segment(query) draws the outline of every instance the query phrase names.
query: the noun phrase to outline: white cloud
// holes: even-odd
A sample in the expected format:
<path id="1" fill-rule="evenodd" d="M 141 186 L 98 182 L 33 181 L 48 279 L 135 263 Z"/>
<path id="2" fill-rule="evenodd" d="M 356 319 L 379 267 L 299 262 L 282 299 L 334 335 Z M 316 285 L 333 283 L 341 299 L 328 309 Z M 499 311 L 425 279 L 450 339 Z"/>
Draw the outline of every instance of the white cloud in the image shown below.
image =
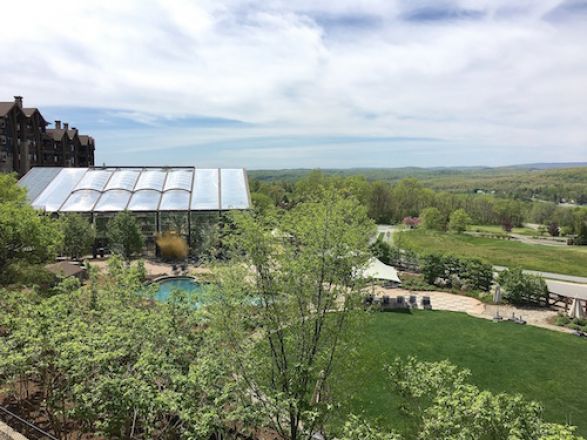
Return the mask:
<path id="1" fill-rule="evenodd" d="M 152 123 L 153 115 L 174 116 L 203 115 L 241 120 L 260 126 L 247 132 L 264 135 L 269 126 L 273 135 L 402 136 L 441 138 L 453 143 L 455 158 L 470 145 L 502 148 L 517 147 L 530 154 L 537 149 L 560 147 L 577 160 L 585 160 L 587 153 L 587 15 L 576 14 L 568 21 L 552 20 L 548 17 L 573 5 L 559 0 L 454 0 L 450 1 L 304 0 L 294 2 L 285 0 L 246 1 L 128 0 L 115 2 L 54 0 L 9 3 L 2 8 L 3 20 L 0 35 L 0 100 L 21 93 L 29 105 L 67 105 L 115 108 L 134 120 Z M 238 138 L 244 134 L 223 132 L 217 136 Z M 478 11 L 480 16 L 463 16 L 459 11 Z M 557 159 L 555 150 L 545 158 Z"/>

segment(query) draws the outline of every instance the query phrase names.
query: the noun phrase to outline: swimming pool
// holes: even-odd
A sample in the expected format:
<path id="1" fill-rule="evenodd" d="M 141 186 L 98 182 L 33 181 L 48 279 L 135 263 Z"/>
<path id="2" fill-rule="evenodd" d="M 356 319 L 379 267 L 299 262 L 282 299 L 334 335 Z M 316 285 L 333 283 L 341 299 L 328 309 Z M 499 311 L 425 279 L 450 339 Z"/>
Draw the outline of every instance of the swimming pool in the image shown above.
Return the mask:
<path id="1" fill-rule="evenodd" d="M 195 279 L 191 277 L 168 277 L 154 282 L 159 285 L 159 287 L 155 295 L 155 300 L 162 302 L 167 302 L 171 294 L 175 290 L 179 290 L 187 292 L 189 294 L 196 294 L 201 292 L 201 285 L 195 281 Z"/>

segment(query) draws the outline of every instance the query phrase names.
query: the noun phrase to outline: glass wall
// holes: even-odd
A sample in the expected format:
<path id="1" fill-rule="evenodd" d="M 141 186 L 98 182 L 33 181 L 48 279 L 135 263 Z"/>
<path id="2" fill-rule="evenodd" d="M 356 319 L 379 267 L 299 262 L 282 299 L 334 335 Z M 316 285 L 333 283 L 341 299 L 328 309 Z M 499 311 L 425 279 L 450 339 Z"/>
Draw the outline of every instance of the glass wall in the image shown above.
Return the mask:
<path id="1" fill-rule="evenodd" d="M 219 211 L 200 211 L 200 212 L 190 212 L 190 251 L 192 256 L 200 259 L 214 256 L 218 250 L 218 245 L 220 236 L 221 218 Z"/>

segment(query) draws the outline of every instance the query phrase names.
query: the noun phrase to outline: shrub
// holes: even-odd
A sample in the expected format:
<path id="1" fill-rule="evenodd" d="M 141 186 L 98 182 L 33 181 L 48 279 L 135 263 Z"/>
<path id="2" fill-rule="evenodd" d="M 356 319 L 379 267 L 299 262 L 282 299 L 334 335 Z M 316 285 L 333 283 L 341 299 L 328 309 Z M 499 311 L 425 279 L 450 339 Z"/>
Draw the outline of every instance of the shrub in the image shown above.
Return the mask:
<path id="1" fill-rule="evenodd" d="M 560 229 L 558 224 L 554 222 L 552 222 L 548 224 L 547 229 L 549 234 L 553 237 L 558 237 L 560 234 Z"/>
<path id="2" fill-rule="evenodd" d="M 515 304 L 540 304 L 544 302 L 548 304 L 549 293 L 545 282 L 542 277 L 526 274 L 519 268 L 509 269 L 502 272 L 499 276 L 499 282 L 504 289 L 504 298 Z"/>
<path id="3" fill-rule="evenodd" d="M 178 260 L 182 260 L 186 258 L 188 254 L 189 250 L 187 242 L 181 237 L 174 232 L 167 232 L 156 237 L 156 242 L 159 247 L 162 256 Z"/>

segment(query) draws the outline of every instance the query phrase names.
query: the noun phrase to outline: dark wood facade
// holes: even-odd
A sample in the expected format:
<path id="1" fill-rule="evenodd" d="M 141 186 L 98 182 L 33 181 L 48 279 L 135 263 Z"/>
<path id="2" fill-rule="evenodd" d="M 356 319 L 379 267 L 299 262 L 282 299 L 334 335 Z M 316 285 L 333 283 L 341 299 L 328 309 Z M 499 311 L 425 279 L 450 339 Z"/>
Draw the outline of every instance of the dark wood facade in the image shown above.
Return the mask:
<path id="1" fill-rule="evenodd" d="M 61 121 L 55 121 L 55 128 L 47 128 L 48 123 L 37 108 L 24 108 L 21 96 L 15 96 L 14 102 L 0 102 L 0 172 L 14 172 L 22 177 L 31 167 L 48 167 L 52 166 L 61 167 L 89 167 L 94 165 L 95 140 L 89 135 L 80 135 L 75 127 L 71 127 L 65 122 L 62 127 Z"/>

